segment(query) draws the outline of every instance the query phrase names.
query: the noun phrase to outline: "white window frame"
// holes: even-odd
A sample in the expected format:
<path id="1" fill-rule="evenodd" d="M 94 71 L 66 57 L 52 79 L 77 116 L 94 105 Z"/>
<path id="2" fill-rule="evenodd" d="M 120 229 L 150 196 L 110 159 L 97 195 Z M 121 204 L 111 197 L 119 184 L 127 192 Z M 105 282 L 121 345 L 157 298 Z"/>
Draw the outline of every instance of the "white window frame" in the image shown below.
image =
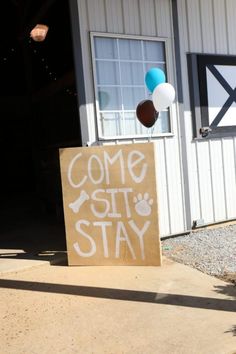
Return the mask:
<path id="1" fill-rule="evenodd" d="M 107 137 L 103 135 L 100 122 L 100 114 L 98 94 L 98 86 L 96 78 L 97 76 L 96 67 L 94 37 L 101 37 L 119 39 L 123 39 L 138 40 L 149 41 L 160 42 L 164 43 L 164 47 L 165 61 L 167 77 L 169 78 L 170 74 L 170 39 L 163 37 L 154 37 L 144 36 L 130 35 L 109 33 L 99 32 L 90 32 L 91 57 L 92 61 L 93 77 L 94 90 L 95 102 L 95 110 L 97 127 L 98 137 L 98 141 L 125 140 L 134 140 L 155 138 L 162 137 L 169 137 L 174 135 L 173 130 L 172 118 L 173 114 L 172 107 L 169 107 L 169 116 L 170 132 L 149 134 L 150 133 L 139 135 L 116 135 Z"/>

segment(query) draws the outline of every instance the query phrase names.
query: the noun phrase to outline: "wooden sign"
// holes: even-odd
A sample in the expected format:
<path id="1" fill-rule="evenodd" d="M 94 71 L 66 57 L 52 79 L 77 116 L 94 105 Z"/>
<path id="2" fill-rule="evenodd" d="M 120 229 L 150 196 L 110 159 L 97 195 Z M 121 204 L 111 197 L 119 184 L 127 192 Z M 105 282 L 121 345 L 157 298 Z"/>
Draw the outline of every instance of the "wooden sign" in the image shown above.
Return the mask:
<path id="1" fill-rule="evenodd" d="M 154 143 L 145 143 L 143 144 L 132 144 L 96 147 L 66 148 L 60 150 L 60 157 L 64 210 L 68 256 L 69 265 L 161 265 L 161 256 L 158 223 L 157 201 L 154 148 Z"/>

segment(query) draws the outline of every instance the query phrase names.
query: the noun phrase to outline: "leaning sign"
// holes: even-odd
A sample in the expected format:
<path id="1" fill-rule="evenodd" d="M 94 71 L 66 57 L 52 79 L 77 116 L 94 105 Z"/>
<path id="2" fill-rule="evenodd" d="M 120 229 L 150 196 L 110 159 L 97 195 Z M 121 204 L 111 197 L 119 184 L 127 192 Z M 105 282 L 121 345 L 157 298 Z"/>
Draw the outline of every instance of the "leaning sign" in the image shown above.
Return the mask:
<path id="1" fill-rule="evenodd" d="M 158 221 L 155 163 L 155 151 L 153 143 L 132 144 L 108 146 L 73 148 L 60 149 L 60 160 L 66 233 L 68 256 L 68 265 L 161 265 L 161 257 Z"/>

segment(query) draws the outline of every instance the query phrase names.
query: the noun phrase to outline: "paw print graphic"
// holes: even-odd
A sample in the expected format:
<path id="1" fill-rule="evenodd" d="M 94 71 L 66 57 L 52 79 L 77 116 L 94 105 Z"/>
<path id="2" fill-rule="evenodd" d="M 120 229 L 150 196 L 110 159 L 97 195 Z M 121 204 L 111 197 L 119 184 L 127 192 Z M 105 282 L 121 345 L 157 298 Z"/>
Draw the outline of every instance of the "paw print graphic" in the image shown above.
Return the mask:
<path id="1" fill-rule="evenodd" d="M 133 200 L 135 204 L 135 209 L 138 215 L 143 216 L 147 216 L 151 214 L 151 206 L 153 203 L 153 199 L 149 198 L 149 194 L 148 193 L 144 193 L 143 197 L 141 193 L 139 193 Z"/>

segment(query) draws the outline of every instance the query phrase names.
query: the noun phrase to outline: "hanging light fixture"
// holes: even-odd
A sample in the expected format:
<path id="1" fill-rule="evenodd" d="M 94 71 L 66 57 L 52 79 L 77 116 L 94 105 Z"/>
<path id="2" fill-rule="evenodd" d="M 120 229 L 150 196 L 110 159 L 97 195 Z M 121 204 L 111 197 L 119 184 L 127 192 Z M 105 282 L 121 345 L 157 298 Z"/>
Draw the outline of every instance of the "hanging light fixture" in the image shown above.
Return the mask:
<path id="1" fill-rule="evenodd" d="M 45 40 L 48 30 L 48 26 L 43 24 L 37 24 L 32 30 L 30 33 L 30 37 L 35 41 L 37 42 L 41 42 Z"/>

